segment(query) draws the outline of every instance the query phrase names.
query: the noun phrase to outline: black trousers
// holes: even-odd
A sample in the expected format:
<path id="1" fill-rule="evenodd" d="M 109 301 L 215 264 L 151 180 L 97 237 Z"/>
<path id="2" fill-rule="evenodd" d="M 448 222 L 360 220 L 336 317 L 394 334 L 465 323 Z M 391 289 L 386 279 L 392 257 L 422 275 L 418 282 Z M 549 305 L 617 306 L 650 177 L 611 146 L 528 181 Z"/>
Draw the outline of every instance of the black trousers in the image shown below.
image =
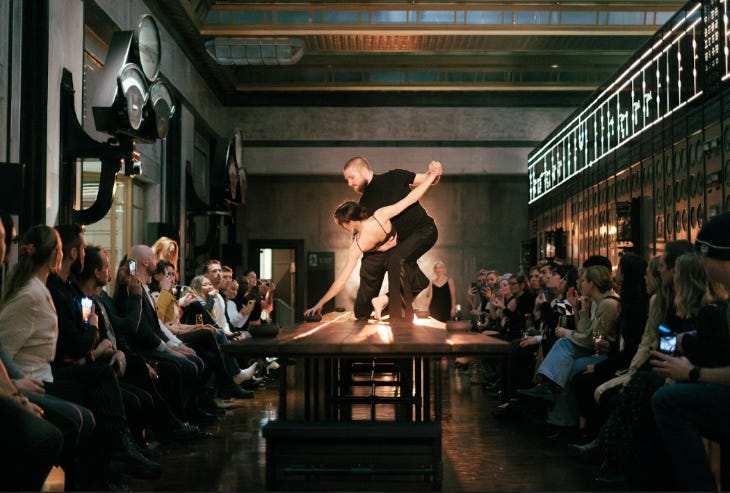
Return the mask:
<path id="1" fill-rule="evenodd" d="M 411 286 L 410 295 L 411 302 L 417 294 L 428 286 L 429 280 L 419 267 L 416 261 L 435 244 L 438 234 L 435 225 L 431 224 L 413 233 L 407 237 L 398 239 L 399 245 L 386 252 L 371 252 L 364 254 L 361 261 L 360 280 L 354 306 L 354 311 L 356 318 L 368 318 L 373 310 L 372 299 L 379 295 L 385 276 L 389 271 L 389 266 L 393 266 L 394 281 L 389 277 L 390 293 L 401 293 L 401 289 L 395 290 L 392 286 L 401 286 L 401 268 L 405 271 L 403 276 L 406 280 L 406 286 Z M 401 301 L 398 306 L 403 306 Z"/>
<path id="2" fill-rule="evenodd" d="M 134 353 L 125 352 L 127 364 L 126 371 L 122 378 L 123 382 L 143 391 L 146 395 L 138 396 L 143 415 L 148 418 L 141 424 L 148 425 L 157 430 L 168 430 L 176 419 L 170 404 L 162 395 L 156 383 L 150 375 L 144 358 Z M 175 368 L 172 378 L 176 378 L 178 382 L 175 388 L 178 393 L 175 399 L 180 399 L 179 394 L 180 390 L 179 373 Z M 185 407 L 181 405 L 181 411 Z M 125 409 L 127 404 L 125 399 Z"/>
<path id="3" fill-rule="evenodd" d="M 205 329 L 201 329 L 179 335 L 178 338 L 194 350 L 204 360 L 207 371 L 202 381 L 207 382 L 211 375 L 214 375 L 218 385 L 229 385 L 232 381 L 232 377 L 227 370 L 222 357 L 221 351 L 215 336 L 210 330 Z"/>
<path id="4" fill-rule="evenodd" d="M 122 395 L 117 378 L 112 367 L 104 363 L 95 363 L 85 365 L 57 367 L 53 369 L 54 381 L 44 383 L 46 391 L 51 394 L 85 406 L 93 412 L 97 425 L 97 436 L 107 437 L 106 433 L 122 433 L 128 430 Z M 104 441 L 108 443 L 108 439 Z"/>
<path id="5" fill-rule="evenodd" d="M 430 224 L 415 231 L 404 239 L 399 239 L 398 245 L 388 251 L 388 257 L 387 268 L 389 284 L 389 313 L 391 319 L 404 319 L 408 321 L 413 321 L 413 300 L 416 294 L 427 286 L 420 286 L 418 273 L 422 273 L 416 262 L 424 254 L 434 246 L 438 237 L 438 232 L 435 224 Z"/>

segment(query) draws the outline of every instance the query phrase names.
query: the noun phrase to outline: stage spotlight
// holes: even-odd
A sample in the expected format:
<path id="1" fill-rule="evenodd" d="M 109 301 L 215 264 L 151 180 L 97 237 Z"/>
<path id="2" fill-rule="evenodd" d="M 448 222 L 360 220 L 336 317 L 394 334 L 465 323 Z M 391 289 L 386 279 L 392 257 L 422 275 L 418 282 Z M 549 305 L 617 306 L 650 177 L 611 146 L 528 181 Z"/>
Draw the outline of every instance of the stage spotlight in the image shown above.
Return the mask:
<path id="1" fill-rule="evenodd" d="M 152 142 L 166 137 L 169 126 L 169 119 L 174 113 L 175 107 L 171 91 L 163 82 L 159 81 L 159 71 L 161 50 L 159 33 L 156 22 L 151 15 L 142 15 L 135 31 L 117 31 L 112 36 L 109 50 L 92 106 L 96 129 L 113 135 L 126 134 L 143 141 Z"/>
<path id="2" fill-rule="evenodd" d="M 146 113 L 140 129 L 140 134 L 143 138 L 152 139 L 165 139 L 169 130 L 169 122 L 175 111 L 175 104 L 168 86 L 163 81 L 157 81 L 150 86 L 148 103 L 145 109 Z"/>

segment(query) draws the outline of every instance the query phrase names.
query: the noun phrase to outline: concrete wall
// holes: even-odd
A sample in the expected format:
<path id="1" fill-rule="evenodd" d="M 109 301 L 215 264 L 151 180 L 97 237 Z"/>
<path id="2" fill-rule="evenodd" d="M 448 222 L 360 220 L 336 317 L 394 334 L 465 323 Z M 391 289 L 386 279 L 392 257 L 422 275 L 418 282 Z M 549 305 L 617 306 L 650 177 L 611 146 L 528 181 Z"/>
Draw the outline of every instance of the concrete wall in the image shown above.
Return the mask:
<path id="1" fill-rule="evenodd" d="M 244 130 L 244 163 L 251 179 L 246 205 L 238 208 L 236 238 L 244 250 L 244 263 L 247 263 L 245 248 L 247 239 L 304 239 L 306 251 L 335 251 L 336 271 L 344 265 L 349 236 L 332 222 L 331 215 L 337 204 L 346 199 L 358 199 L 357 195 L 346 187 L 341 168 L 349 158 L 358 155 L 366 156 L 376 172 L 396 168 L 423 171 L 431 159 L 438 159 L 444 164 L 445 176 L 441 183 L 426 195 L 422 202 L 438 224 L 440 235 L 436 246 L 420 260 L 421 269 L 431 278 L 435 260 L 443 260 L 457 287 L 457 300 L 466 310 L 466 289 L 478 268 L 486 267 L 515 273 L 520 263 L 520 241 L 527 239 L 527 154 L 572 112 L 570 108 L 387 108 L 274 108 L 230 108 L 230 118 Z M 356 270 L 345 291 L 334 300 L 337 306 L 351 308 L 359 281 Z M 318 300 L 307 299 L 307 307 Z"/>
<path id="2" fill-rule="evenodd" d="M 365 155 L 374 167 L 389 168 L 399 167 L 410 169 L 424 165 L 433 159 L 441 160 L 448 168 L 450 174 L 512 174 L 527 173 L 527 154 L 570 114 L 570 108 L 503 108 L 499 107 L 417 108 L 394 107 L 368 108 L 230 108 L 229 120 L 244 130 L 244 164 L 250 174 L 340 174 L 344 163 L 352 156 Z"/>
<path id="3" fill-rule="evenodd" d="M 455 279 L 457 290 L 457 301 L 466 309 L 466 290 L 476 270 L 484 266 L 514 273 L 520 261 L 520 241 L 527 238 L 527 177 L 520 175 L 472 175 L 468 176 L 447 176 L 420 201 L 436 222 L 439 230 L 439 238 L 434 248 L 421 258 L 419 264 L 428 277 L 433 277 L 432 265 L 437 260 L 444 260 L 449 275 Z M 358 200 L 359 196 L 349 189 L 341 176 L 271 176 L 255 175 L 250 177 L 247 205 L 239 208 L 236 223 L 238 241 L 244 249 L 248 239 L 304 239 L 306 251 L 335 251 L 336 272 L 344 265 L 350 241 L 349 234 L 332 222 L 332 213 L 337 205 L 344 200 Z M 336 306 L 351 308 L 359 281 L 359 277 L 356 269 L 345 291 L 336 298 Z M 307 307 L 318 300 L 306 299 Z M 297 273 L 304 272 L 303 265 Z M 244 263 L 249 261 L 244 254 Z"/>

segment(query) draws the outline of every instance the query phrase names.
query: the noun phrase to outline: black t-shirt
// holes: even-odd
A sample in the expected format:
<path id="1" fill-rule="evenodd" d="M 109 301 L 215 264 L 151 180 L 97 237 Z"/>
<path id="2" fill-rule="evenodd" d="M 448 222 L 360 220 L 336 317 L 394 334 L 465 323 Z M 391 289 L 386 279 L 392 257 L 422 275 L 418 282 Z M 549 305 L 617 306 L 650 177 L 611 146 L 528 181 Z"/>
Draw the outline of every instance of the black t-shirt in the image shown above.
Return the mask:
<path id="1" fill-rule="evenodd" d="M 415 178 L 415 173 L 407 170 L 395 169 L 382 174 L 374 174 L 372 180 L 366 187 L 359 202 L 363 206 L 372 214 L 379 208 L 396 203 L 410 193 L 412 184 Z M 432 219 L 418 201 L 391 220 L 400 238 L 406 237 L 418 228 L 434 223 Z"/>

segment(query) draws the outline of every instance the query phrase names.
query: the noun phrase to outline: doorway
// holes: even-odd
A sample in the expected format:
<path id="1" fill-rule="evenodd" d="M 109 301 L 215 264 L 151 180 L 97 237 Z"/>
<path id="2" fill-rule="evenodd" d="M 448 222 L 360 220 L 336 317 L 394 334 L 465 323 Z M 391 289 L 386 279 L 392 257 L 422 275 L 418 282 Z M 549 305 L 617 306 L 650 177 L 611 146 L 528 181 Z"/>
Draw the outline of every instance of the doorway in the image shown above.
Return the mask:
<path id="1" fill-rule="evenodd" d="M 297 323 L 303 321 L 303 313 L 306 308 L 304 294 L 304 269 L 304 240 L 249 240 L 247 249 L 248 257 L 248 266 L 256 271 L 259 277 L 263 279 L 271 279 L 276 285 L 274 314 L 272 313 L 273 320 L 283 326 L 290 322 L 284 311 L 287 307 L 291 307 L 293 318 L 292 322 Z M 277 302 L 282 309 L 277 310 Z"/>

